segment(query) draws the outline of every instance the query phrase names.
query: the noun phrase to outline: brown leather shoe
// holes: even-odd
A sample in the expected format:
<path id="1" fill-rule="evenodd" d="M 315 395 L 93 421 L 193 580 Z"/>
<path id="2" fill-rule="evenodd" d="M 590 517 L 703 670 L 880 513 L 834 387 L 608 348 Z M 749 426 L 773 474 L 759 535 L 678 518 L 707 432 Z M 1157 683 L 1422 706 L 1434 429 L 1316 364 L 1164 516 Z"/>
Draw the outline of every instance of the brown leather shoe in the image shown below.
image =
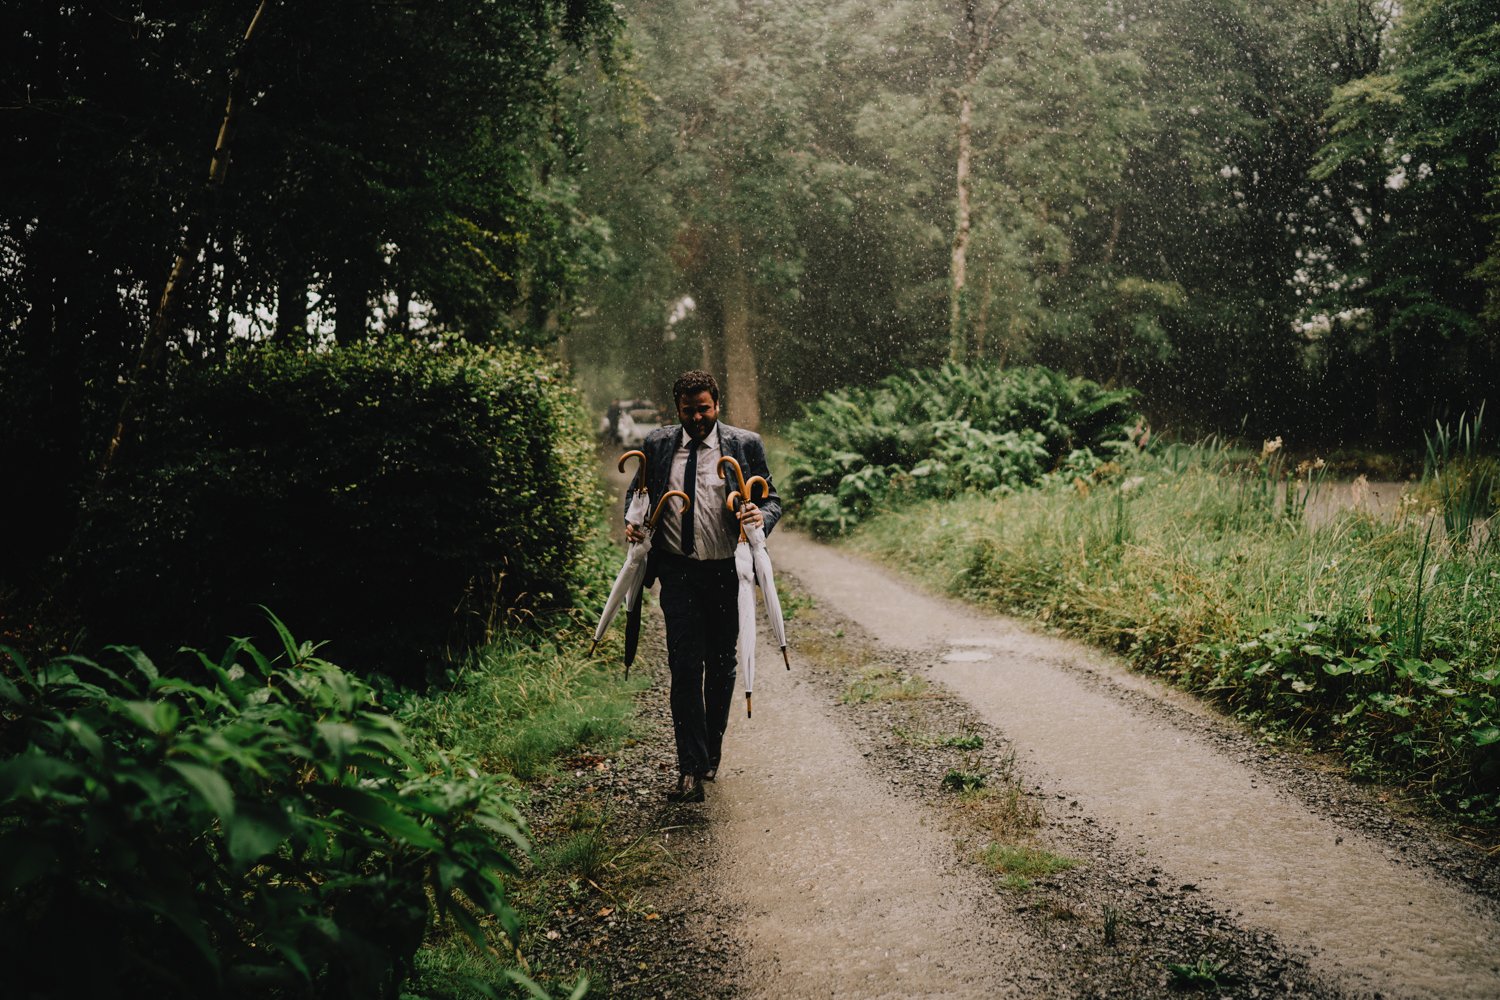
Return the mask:
<path id="1" fill-rule="evenodd" d="M 691 774 L 683 774 L 679 776 L 679 780 L 676 790 L 668 793 L 667 798 L 670 802 L 692 803 L 705 801 L 705 793 L 701 779 Z"/>

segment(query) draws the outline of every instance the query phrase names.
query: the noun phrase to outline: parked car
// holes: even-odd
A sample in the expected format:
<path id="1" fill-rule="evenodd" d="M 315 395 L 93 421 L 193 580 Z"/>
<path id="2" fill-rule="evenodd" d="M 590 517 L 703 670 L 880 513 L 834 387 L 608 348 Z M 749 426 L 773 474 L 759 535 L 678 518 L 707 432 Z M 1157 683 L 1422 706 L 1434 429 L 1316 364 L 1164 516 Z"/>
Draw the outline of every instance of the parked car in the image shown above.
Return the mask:
<path id="1" fill-rule="evenodd" d="M 600 430 L 602 439 L 608 444 L 629 448 L 639 448 L 650 433 L 666 423 L 662 412 L 652 401 L 641 399 L 621 399 L 611 402 L 601 422 Z"/>

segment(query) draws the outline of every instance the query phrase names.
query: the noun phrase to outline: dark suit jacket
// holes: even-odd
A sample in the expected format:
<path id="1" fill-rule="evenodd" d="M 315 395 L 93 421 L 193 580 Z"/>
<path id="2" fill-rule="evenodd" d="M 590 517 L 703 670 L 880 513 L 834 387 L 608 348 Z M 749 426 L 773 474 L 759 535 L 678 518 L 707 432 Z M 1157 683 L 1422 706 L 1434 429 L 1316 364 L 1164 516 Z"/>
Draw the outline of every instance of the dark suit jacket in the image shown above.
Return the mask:
<path id="1" fill-rule="evenodd" d="M 769 471 L 762 441 L 758 434 L 719 422 L 721 455 L 734 457 L 739 463 L 746 480 L 759 474 L 772 484 L 770 496 L 755 502 L 762 514 L 764 531 L 768 536 L 781 515 L 781 504 Z M 681 444 L 686 431 L 680 425 L 658 429 L 650 434 L 642 447 L 646 460 L 643 470 L 653 512 L 666 490 L 674 453 Z M 726 530 L 738 535 L 738 521 L 725 503 L 730 492 L 739 488 L 731 471 L 727 469 L 722 493 L 716 498 L 698 497 L 697 502 L 715 502 L 725 520 Z M 638 489 L 639 473 L 631 484 L 631 491 Z"/>

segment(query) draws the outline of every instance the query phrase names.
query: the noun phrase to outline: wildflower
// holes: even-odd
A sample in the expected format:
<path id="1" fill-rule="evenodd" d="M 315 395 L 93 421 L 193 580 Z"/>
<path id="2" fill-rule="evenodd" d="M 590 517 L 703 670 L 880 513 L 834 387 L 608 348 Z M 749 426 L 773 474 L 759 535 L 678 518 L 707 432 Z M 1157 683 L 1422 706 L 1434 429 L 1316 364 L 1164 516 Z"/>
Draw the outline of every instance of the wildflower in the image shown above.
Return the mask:
<path id="1" fill-rule="evenodd" d="M 1277 451 L 1281 449 L 1283 442 L 1282 437 L 1278 435 L 1276 438 L 1264 441 L 1261 456 L 1263 459 L 1269 457 Z"/>
<path id="2" fill-rule="evenodd" d="M 1352 503 L 1355 508 L 1362 508 L 1366 506 L 1370 498 L 1370 486 L 1366 475 L 1361 474 L 1351 483 L 1351 493 Z"/>

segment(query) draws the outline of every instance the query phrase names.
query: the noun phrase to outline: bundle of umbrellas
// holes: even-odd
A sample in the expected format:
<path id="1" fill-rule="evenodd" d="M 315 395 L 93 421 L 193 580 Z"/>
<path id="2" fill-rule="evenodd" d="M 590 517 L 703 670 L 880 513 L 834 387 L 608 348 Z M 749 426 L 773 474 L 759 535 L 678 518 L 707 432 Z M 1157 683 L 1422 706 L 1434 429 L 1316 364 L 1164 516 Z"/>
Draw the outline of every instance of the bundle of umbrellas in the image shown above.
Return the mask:
<path id="1" fill-rule="evenodd" d="M 760 526 L 742 526 L 735 552 L 736 571 L 739 579 L 738 606 L 739 619 L 738 666 L 744 680 L 747 716 L 752 718 L 752 698 L 756 661 L 755 603 L 754 588 L 759 583 L 767 614 L 787 668 L 790 669 L 784 620 L 776 590 L 764 532 Z M 734 472 L 738 487 L 728 495 L 726 502 L 730 510 L 737 513 L 740 505 L 746 501 L 754 503 L 756 486 L 761 487 L 761 500 L 770 494 L 769 484 L 763 477 L 754 476 L 747 482 L 736 459 L 725 455 L 718 462 L 718 473 L 721 480 L 726 478 L 726 466 Z"/>
<path id="2" fill-rule="evenodd" d="M 593 636 L 592 654 L 622 605 L 627 609 L 624 663 L 627 675 L 638 648 L 641 598 L 652 534 L 670 498 L 677 497 L 683 501 L 678 513 L 685 512 L 692 501 L 679 490 L 668 491 L 651 511 L 644 475 L 645 455 L 638 450 L 622 454 L 617 467 L 623 474 L 628 458 L 639 459 L 637 480 L 642 487 L 632 492 L 627 504 L 626 521 L 644 531 L 644 540 L 630 544 Z M 754 589 L 758 582 L 768 617 L 788 670 L 790 670 L 785 626 L 763 529 L 758 526 L 742 527 L 734 556 L 739 583 L 738 598 L 739 632 L 737 652 L 738 668 L 744 680 L 747 717 L 752 717 L 756 638 Z M 726 505 L 736 514 L 742 502 L 755 502 L 755 491 L 759 487 L 761 500 L 770 494 L 769 483 L 760 475 L 745 481 L 741 467 L 732 456 L 720 458 L 717 471 L 721 480 L 726 478 L 726 466 L 733 470 L 738 488 L 728 495 Z"/>
<path id="3" fill-rule="evenodd" d="M 593 637 L 591 656 L 623 603 L 627 611 L 626 643 L 624 661 L 627 676 L 636 654 L 639 639 L 640 609 L 647 559 L 651 546 L 651 537 L 668 502 L 673 496 L 682 500 L 678 513 L 688 510 L 691 502 L 684 492 L 674 490 L 666 492 L 652 512 L 644 474 L 645 454 L 635 449 L 621 456 L 617 467 L 623 474 L 627 460 L 633 457 L 639 462 L 636 480 L 642 485 L 632 493 L 627 504 L 626 522 L 645 532 L 644 540 L 630 544 L 623 564 L 612 587 Z"/>

